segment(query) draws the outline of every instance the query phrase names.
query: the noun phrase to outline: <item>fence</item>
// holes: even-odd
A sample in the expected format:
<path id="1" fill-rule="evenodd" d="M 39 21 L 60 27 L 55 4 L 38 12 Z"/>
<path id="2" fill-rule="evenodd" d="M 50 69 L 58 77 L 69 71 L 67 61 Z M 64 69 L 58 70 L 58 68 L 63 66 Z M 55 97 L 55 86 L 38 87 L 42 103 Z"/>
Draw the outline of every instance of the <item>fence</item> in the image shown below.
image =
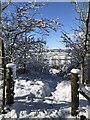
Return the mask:
<path id="1" fill-rule="evenodd" d="M 86 89 L 84 85 L 80 84 L 79 79 L 79 75 L 78 77 L 79 71 L 78 69 L 72 69 L 71 72 L 71 115 L 73 116 L 77 116 L 79 112 L 79 92 L 81 94 L 87 99 L 88 103 L 88 117 L 90 120 L 90 86 L 88 86 L 88 90 Z"/>

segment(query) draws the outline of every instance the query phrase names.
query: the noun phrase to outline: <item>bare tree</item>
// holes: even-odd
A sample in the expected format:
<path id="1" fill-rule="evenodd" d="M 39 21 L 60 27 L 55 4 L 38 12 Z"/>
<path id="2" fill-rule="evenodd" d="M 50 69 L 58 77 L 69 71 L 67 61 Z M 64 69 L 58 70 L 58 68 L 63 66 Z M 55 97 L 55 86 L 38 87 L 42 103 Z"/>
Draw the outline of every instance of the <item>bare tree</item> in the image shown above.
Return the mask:
<path id="1" fill-rule="evenodd" d="M 85 13 L 85 5 L 86 4 L 82 3 L 82 8 L 80 9 L 77 2 L 75 0 L 74 5 L 75 3 L 75 9 L 78 14 L 79 14 L 80 17 L 81 18 L 77 20 L 81 21 L 81 27 L 79 24 L 78 28 L 80 29 L 76 30 L 78 29 L 74 29 L 75 34 L 74 35 L 73 39 L 69 37 L 69 35 L 64 32 L 63 33 L 63 39 L 66 44 L 68 44 L 68 47 L 71 47 L 71 50 L 75 50 L 74 51 L 76 54 L 77 55 L 73 54 L 77 57 L 73 57 L 77 59 L 80 64 L 81 68 L 81 83 L 85 84 L 84 83 L 84 79 L 85 81 L 84 75 L 84 71 L 85 61 L 86 55 L 88 51 L 87 46 L 89 39 L 88 40 L 89 35 L 88 28 L 90 12 L 90 2 L 88 2 L 87 8 Z M 81 35 L 78 34 L 81 33 Z"/>
<path id="2" fill-rule="evenodd" d="M 51 19 L 41 18 L 41 16 L 38 17 L 40 18 L 36 18 L 37 14 L 38 14 L 37 9 L 44 6 L 44 4 L 34 3 L 25 3 L 19 4 L 11 3 L 10 5 L 14 7 L 14 11 L 8 13 L 7 11 L 3 11 L 2 15 L 2 19 L 3 29 L 2 28 L 4 41 L 5 44 L 6 58 L 7 59 L 12 62 L 13 61 L 17 61 L 15 60 L 22 57 L 19 56 L 24 56 L 23 60 L 24 59 L 28 56 L 30 56 L 27 54 L 30 54 L 30 50 L 31 48 L 34 52 L 35 50 L 38 51 L 38 49 L 41 53 L 41 49 L 43 49 L 45 41 L 46 40 L 39 38 L 40 39 L 35 39 L 39 37 L 43 31 L 44 35 L 49 35 L 50 30 L 52 30 L 57 31 L 57 27 L 58 29 L 61 25 L 61 23 L 56 19 L 57 20 Z M 36 36 L 38 37 L 35 37 Z"/>
<path id="3" fill-rule="evenodd" d="M 2 11 L 5 10 L 12 1 L 13 0 L 9 0 L 7 3 L 3 4 L 2 9 Z"/>

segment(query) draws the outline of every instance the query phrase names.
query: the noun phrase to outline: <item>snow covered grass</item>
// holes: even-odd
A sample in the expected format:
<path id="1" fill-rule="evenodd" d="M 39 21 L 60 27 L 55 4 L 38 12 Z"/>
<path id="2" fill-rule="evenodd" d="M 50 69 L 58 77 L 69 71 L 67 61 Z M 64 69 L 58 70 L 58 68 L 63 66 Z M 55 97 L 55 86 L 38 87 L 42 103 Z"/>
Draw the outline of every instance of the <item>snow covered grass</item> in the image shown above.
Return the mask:
<path id="1" fill-rule="evenodd" d="M 0 115 L 0 119 L 5 118 L 33 118 L 37 119 L 42 118 L 46 119 L 49 118 L 50 120 L 52 119 L 71 118 L 75 118 L 70 115 L 71 109 L 71 88 L 70 81 L 63 81 L 60 76 L 59 78 L 56 74 L 55 76 L 55 70 L 54 73 L 54 77 L 47 76 L 45 79 L 33 79 L 29 77 L 28 76 L 28 80 L 26 77 L 22 77 L 15 80 L 15 90 L 14 88 L 15 94 L 15 101 L 13 105 L 11 106 L 10 107 L 11 111 L 4 115 L 5 114 Z M 86 103 L 87 105 L 85 98 L 83 98 L 80 94 L 80 106 L 79 108 L 81 112 L 78 114 L 82 114 L 86 115 Z"/>

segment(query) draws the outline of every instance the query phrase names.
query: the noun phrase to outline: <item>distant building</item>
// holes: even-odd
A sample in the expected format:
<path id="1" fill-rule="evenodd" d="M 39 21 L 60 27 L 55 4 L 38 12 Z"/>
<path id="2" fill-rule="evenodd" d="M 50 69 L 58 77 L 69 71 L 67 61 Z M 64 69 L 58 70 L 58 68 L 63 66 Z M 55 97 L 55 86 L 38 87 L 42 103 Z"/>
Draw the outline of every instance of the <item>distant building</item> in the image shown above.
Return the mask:
<path id="1" fill-rule="evenodd" d="M 44 60 L 44 63 L 48 63 L 49 66 L 57 65 L 61 65 L 71 63 L 71 56 L 70 58 L 69 54 L 67 50 L 57 49 L 52 49 L 50 50 L 46 50 L 42 52 L 31 52 L 33 56 L 34 55 L 36 58 L 37 56 L 37 61 L 40 61 L 40 57 L 42 61 L 43 60 Z M 30 56 L 27 57 L 30 58 Z M 43 55 L 43 58 L 42 57 Z"/>
<path id="2" fill-rule="evenodd" d="M 69 55 L 67 50 L 53 49 L 51 50 L 50 50 L 46 53 L 46 57 L 44 59 L 47 63 L 48 61 L 48 63 L 50 66 L 55 65 L 63 65 L 64 63 L 68 63 L 67 64 L 71 62 L 71 57 Z"/>

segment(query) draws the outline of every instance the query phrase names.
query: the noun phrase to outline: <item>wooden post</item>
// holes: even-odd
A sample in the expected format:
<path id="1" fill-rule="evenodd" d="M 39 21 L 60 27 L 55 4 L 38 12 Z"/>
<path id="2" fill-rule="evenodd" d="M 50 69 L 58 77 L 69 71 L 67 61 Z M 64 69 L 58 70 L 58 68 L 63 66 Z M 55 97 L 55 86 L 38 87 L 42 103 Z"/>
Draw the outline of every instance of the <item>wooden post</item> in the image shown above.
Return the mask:
<path id="1" fill-rule="evenodd" d="M 14 103 L 14 85 L 13 76 L 13 72 L 11 68 L 7 68 L 8 70 L 8 74 L 7 72 L 8 76 L 7 74 L 6 87 L 6 105 L 10 105 Z"/>
<path id="2" fill-rule="evenodd" d="M 79 79 L 78 75 L 79 71 L 78 69 L 72 69 L 71 72 L 71 115 L 73 116 L 77 116 L 78 112 L 79 102 L 79 94 L 78 90 L 79 86 Z"/>

